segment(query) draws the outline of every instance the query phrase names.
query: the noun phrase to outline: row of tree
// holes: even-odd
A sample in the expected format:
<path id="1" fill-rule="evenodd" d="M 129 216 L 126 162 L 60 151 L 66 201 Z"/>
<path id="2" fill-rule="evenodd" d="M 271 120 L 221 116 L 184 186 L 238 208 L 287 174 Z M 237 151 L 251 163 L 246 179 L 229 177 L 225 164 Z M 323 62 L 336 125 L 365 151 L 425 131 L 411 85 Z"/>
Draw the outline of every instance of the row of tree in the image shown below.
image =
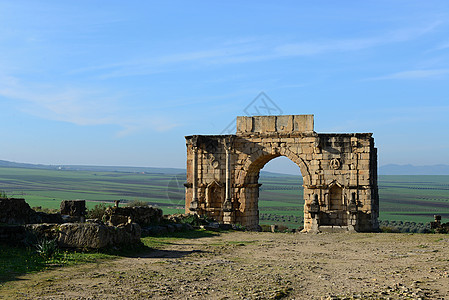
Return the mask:
<path id="1" fill-rule="evenodd" d="M 303 222 L 303 218 L 301 217 L 296 216 L 292 215 L 281 215 L 266 213 L 262 213 L 259 215 L 259 219 L 261 220 L 265 220 L 277 222 L 282 223 L 293 223 L 302 224 Z"/>
<path id="2" fill-rule="evenodd" d="M 405 221 L 398 221 L 380 220 L 379 225 L 381 231 L 386 232 L 409 233 L 428 233 L 432 232 L 430 225 L 430 223 L 421 223 Z M 266 213 L 262 213 L 258 216 L 260 220 L 270 221 L 281 224 L 284 223 L 292 223 L 303 224 L 303 218 L 298 216 L 290 215 L 282 215 Z"/>
<path id="3" fill-rule="evenodd" d="M 428 233 L 432 232 L 431 230 L 430 223 L 424 223 L 396 221 L 382 220 L 383 221 L 379 221 L 379 225 L 382 232 L 387 232 L 408 233 Z"/>
<path id="4" fill-rule="evenodd" d="M 301 190 L 301 186 L 297 185 L 271 185 L 265 184 L 267 185 L 262 185 L 259 189 L 259 191 L 268 190 L 296 190 L 300 191 Z"/>

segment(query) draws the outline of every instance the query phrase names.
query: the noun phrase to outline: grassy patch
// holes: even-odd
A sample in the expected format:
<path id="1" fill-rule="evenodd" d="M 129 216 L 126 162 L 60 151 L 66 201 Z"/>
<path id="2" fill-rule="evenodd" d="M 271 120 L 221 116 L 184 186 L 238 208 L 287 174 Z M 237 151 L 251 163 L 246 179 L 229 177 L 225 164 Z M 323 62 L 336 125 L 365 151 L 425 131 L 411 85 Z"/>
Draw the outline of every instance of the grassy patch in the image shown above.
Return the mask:
<path id="1" fill-rule="evenodd" d="M 99 252 L 86 253 L 73 251 L 59 251 L 50 258 L 46 259 L 37 253 L 34 249 L 7 245 L 1 245 L 0 250 L 0 284 L 7 281 L 15 280 L 20 276 L 26 274 L 50 269 L 55 267 L 75 265 L 75 264 L 95 262 L 100 260 L 116 258 L 118 256 Z"/>
<path id="2" fill-rule="evenodd" d="M 22 275 L 35 272 L 43 271 L 57 267 L 70 266 L 85 263 L 94 263 L 102 260 L 113 259 L 123 256 L 128 257 L 134 257 L 146 252 L 148 253 L 152 249 L 162 248 L 167 245 L 174 244 L 183 239 L 193 239 L 216 236 L 220 233 L 202 230 L 194 230 L 192 231 L 179 232 L 153 237 L 146 237 L 141 239 L 142 244 L 138 245 L 132 245 L 118 249 L 106 249 L 99 251 L 68 251 L 58 250 L 50 257 L 46 259 L 45 256 L 39 255 L 35 248 L 4 245 L 0 245 L 0 287 L 4 282 L 16 280 Z"/>

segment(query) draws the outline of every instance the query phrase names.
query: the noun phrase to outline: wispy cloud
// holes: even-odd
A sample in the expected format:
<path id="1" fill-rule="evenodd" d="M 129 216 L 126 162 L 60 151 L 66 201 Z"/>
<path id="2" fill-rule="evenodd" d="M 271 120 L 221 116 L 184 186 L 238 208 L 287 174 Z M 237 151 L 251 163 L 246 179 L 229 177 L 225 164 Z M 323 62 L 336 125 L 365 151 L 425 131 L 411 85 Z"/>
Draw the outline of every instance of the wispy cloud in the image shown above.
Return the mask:
<path id="1" fill-rule="evenodd" d="M 441 44 L 434 49 L 432 50 L 441 50 L 448 49 L 449 47 L 449 41 L 446 42 Z"/>
<path id="2" fill-rule="evenodd" d="M 117 77 L 147 75 L 154 74 L 163 72 L 172 71 L 179 69 L 181 65 L 188 65 L 196 67 L 200 65 L 208 65 L 232 63 L 242 62 L 242 58 L 247 61 L 246 55 L 253 54 L 260 50 L 260 46 L 254 45 L 241 45 L 237 46 L 230 46 L 187 52 L 151 57 L 142 57 L 114 63 L 71 70 L 70 74 L 85 73 L 100 73 L 99 78 L 104 79 Z"/>
<path id="3" fill-rule="evenodd" d="M 306 42 L 286 44 L 276 47 L 276 53 L 281 56 L 283 55 L 288 56 L 299 56 L 316 55 L 329 52 L 346 52 L 357 51 L 392 43 L 403 42 L 417 38 L 432 31 L 442 23 L 440 22 L 434 22 L 426 26 L 401 29 L 388 32 L 382 35 L 370 37 L 348 39 L 332 40 L 325 40 L 317 42 Z"/>
<path id="4" fill-rule="evenodd" d="M 431 69 L 427 70 L 411 70 L 398 72 L 377 77 L 369 78 L 365 80 L 387 80 L 394 79 L 392 80 L 425 79 L 437 79 L 445 77 L 445 75 L 449 74 L 449 69 Z"/>
<path id="5" fill-rule="evenodd" d="M 376 36 L 344 39 L 324 39 L 307 41 L 291 42 L 282 41 L 278 38 L 265 37 L 258 39 L 254 38 L 238 39 L 234 42 L 228 41 L 215 47 L 195 51 L 176 53 L 165 55 L 154 55 L 150 57 L 142 57 L 114 63 L 77 69 L 71 72 L 76 73 L 92 73 L 103 79 L 117 77 L 146 75 L 171 71 L 181 68 L 216 65 L 220 65 L 255 62 L 302 56 L 309 56 L 339 52 L 353 52 L 393 43 L 400 43 L 418 38 L 432 31 L 439 26 L 442 22 L 433 22 L 423 26 L 418 26 L 390 31 Z"/>
<path id="6" fill-rule="evenodd" d="M 141 132 L 145 130 L 150 130 L 160 132 L 166 132 L 180 126 L 181 124 L 177 122 L 173 122 L 173 121 L 167 118 L 160 116 L 151 116 L 153 117 L 141 118 L 129 118 L 125 117 L 125 120 L 122 121 L 121 128 L 116 134 L 116 137 L 120 137 L 119 138 L 135 134 Z"/>
<path id="7" fill-rule="evenodd" d="M 393 129 L 388 131 L 398 135 L 399 130 L 410 130 L 410 127 L 417 131 L 422 130 L 433 130 L 434 121 L 446 119 L 449 112 L 449 105 L 441 105 L 423 106 L 405 106 L 370 109 L 369 114 L 364 111 L 359 111 L 350 114 L 341 122 L 337 126 L 333 124 L 328 128 L 324 128 L 325 131 L 332 132 L 353 132 L 359 130 L 363 132 L 382 132 L 383 129 Z M 420 124 L 419 127 L 415 125 Z"/>
<path id="8" fill-rule="evenodd" d="M 116 135 L 122 137 L 142 130 L 167 131 L 179 125 L 169 119 L 159 115 L 152 117 L 150 111 L 146 117 L 139 117 L 124 114 L 124 110 L 120 104 L 123 100 L 100 91 L 94 91 L 86 89 L 68 88 L 64 88 L 53 86 L 39 86 L 21 83 L 18 79 L 10 76 L 0 76 L 0 95 L 15 102 L 15 106 L 20 110 L 25 113 L 49 120 L 66 122 L 82 126 L 103 125 L 115 125 L 121 128 Z"/>
<path id="9" fill-rule="evenodd" d="M 16 106 L 27 113 L 47 119 L 69 122 L 79 125 L 91 125 L 108 124 L 112 121 L 110 115 L 113 111 L 112 106 L 113 98 L 104 98 L 92 91 L 70 88 L 63 88 L 52 86 L 39 86 L 21 83 L 17 78 L 2 76 L 3 82 L 0 86 L 0 96 L 16 100 Z"/>

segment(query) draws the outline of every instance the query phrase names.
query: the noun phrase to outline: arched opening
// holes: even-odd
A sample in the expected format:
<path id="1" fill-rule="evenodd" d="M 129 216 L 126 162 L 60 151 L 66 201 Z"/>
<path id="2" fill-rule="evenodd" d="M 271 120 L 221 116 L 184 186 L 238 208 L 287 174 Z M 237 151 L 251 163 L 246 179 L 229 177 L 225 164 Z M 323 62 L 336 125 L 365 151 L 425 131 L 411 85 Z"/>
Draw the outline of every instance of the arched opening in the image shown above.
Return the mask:
<path id="1" fill-rule="evenodd" d="M 257 158 L 252 160 L 244 177 L 244 182 L 240 197 L 241 209 L 245 216 L 247 225 L 252 229 L 256 229 L 258 224 L 272 224 L 287 225 L 291 228 L 298 228 L 302 226 L 304 201 L 303 190 L 303 180 L 304 170 L 300 169 L 299 157 L 289 157 L 288 154 L 284 155 L 277 153 L 275 154 L 264 154 Z M 296 163 L 293 159 L 297 159 Z"/>
<path id="2" fill-rule="evenodd" d="M 344 209 L 343 208 L 343 204 L 342 189 L 338 185 L 334 185 L 329 191 L 329 206 L 330 210 L 336 211 Z"/>
<path id="3" fill-rule="evenodd" d="M 285 156 L 279 156 L 268 161 L 259 172 L 259 178 L 258 183 L 261 184 L 259 191 L 258 205 L 259 209 L 259 224 L 264 229 L 271 225 L 277 225 L 279 230 L 283 230 L 287 228 L 292 229 L 297 229 L 303 226 L 304 208 L 303 180 L 300 168 L 295 163 Z"/>
<path id="4" fill-rule="evenodd" d="M 224 188 L 221 184 L 216 181 L 212 181 L 211 183 L 207 185 L 205 194 L 206 198 L 206 207 L 207 205 L 206 215 L 222 223 L 223 216 L 222 212 L 223 208 L 222 205 L 224 201 L 225 195 Z"/>
<path id="5" fill-rule="evenodd" d="M 329 188 L 327 197 L 328 199 L 328 204 L 329 210 L 326 212 L 322 212 L 320 216 L 320 221 L 322 226 L 348 226 L 348 219 L 346 209 L 347 204 L 345 200 L 343 188 L 338 184 L 334 184 Z"/>

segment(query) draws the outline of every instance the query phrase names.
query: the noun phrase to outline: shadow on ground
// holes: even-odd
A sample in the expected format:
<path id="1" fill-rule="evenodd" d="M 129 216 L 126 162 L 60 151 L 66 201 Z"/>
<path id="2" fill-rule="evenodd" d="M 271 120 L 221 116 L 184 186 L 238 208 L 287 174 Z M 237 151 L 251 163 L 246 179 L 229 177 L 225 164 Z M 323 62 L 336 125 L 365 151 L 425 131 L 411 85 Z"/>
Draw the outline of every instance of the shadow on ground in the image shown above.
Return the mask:
<path id="1" fill-rule="evenodd" d="M 201 230 L 194 230 L 190 231 L 176 232 L 157 236 L 145 237 L 141 239 L 142 243 L 138 245 L 130 245 L 119 248 L 112 248 L 100 250 L 61 250 L 58 255 L 49 259 L 45 259 L 37 253 L 35 249 L 28 247 L 4 244 L 0 244 L 0 288 L 5 282 L 20 280 L 20 276 L 30 273 L 43 271 L 60 267 L 85 263 L 93 263 L 102 260 L 109 260 L 116 259 L 120 257 L 139 258 L 179 258 L 194 253 L 202 252 L 198 250 L 187 251 L 165 250 L 157 249 L 169 244 L 174 244 L 184 239 L 194 239 L 212 237 L 220 235 L 220 233 L 216 232 Z"/>
<path id="2" fill-rule="evenodd" d="M 163 250 L 155 249 L 149 253 L 144 256 L 140 256 L 143 258 L 181 258 L 188 255 L 195 253 L 210 253 L 205 251 L 199 250 L 184 251 L 172 250 Z"/>

